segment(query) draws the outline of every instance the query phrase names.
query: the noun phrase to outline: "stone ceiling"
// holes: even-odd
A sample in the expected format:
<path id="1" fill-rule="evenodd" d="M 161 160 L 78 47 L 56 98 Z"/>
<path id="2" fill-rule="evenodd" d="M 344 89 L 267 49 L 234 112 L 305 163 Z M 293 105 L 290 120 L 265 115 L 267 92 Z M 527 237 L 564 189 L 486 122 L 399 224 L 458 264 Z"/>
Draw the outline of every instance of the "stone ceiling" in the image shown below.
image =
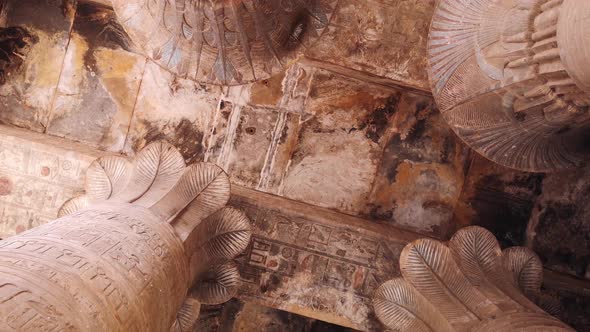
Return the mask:
<path id="1" fill-rule="evenodd" d="M 430 236 L 446 238 L 457 228 L 475 223 L 493 231 L 504 245 L 528 245 L 538 252 L 547 268 L 582 278 L 590 278 L 590 226 L 585 201 L 589 194 L 588 168 L 566 173 L 542 174 L 519 172 L 498 166 L 471 152 L 444 123 L 430 95 L 426 70 L 426 38 L 435 0 L 342 0 L 322 38 L 306 51 L 305 56 L 274 77 L 242 86 L 222 87 L 179 78 L 140 54 L 117 21 L 112 8 L 96 2 L 14 0 L 9 3 L 5 26 L 21 26 L 31 35 L 23 62 L 16 68 L 6 68 L 6 82 L 0 86 L 0 122 L 73 141 L 101 151 L 132 155 L 152 141 L 164 139 L 177 146 L 188 162 L 205 161 L 217 163 L 229 173 L 234 184 L 367 219 L 367 223 L 383 222 Z M 81 168 L 64 176 L 54 176 L 53 172 L 64 165 L 44 165 L 38 170 L 8 169 L 0 167 L 0 237 L 7 237 L 55 217 L 57 210 L 70 194 L 82 190 Z M 583 313 L 590 305 L 588 298 L 562 292 L 560 299 L 566 321 L 581 328 L 590 326 Z M 0 141 L 1 164 L 10 151 L 18 151 L 18 141 Z M 80 168 L 90 161 L 71 155 Z M 53 193 L 65 186 L 69 190 L 57 198 Z M 28 224 L 15 222 L 27 215 Z"/>

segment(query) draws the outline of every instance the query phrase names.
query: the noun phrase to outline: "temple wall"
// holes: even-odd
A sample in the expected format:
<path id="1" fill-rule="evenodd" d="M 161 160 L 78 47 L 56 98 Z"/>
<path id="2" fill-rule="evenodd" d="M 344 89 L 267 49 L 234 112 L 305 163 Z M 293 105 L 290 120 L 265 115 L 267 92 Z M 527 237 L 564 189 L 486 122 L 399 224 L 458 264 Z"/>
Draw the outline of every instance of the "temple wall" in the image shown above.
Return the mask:
<path id="1" fill-rule="evenodd" d="M 242 279 L 239 298 L 249 303 L 270 307 L 361 330 L 379 330 L 379 324 L 371 318 L 370 296 L 381 280 L 399 276 L 398 262 L 400 252 L 407 243 L 418 238 L 418 234 L 394 228 L 385 223 L 368 224 L 367 220 L 260 192 L 234 184 L 229 205 L 244 211 L 252 223 L 253 236 L 247 251 L 237 259 Z M 10 240 L 17 241 L 23 231 L 39 226 L 57 217 L 57 210 L 64 195 L 83 192 L 83 177 L 86 168 L 92 160 L 107 153 L 94 150 L 80 144 L 22 129 L 0 125 L 0 142 L 7 144 L 13 142 L 11 150 L 3 147 L 0 153 L 33 156 L 43 153 L 43 161 L 52 162 L 56 165 L 63 165 L 68 157 L 79 169 L 76 179 L 67 179 L 48 187 L 45 175 L 7 171 L 5 162 L 0 169 L 0 176 L 6 195 L 0 195 L 0 212 L 7 217 L 14 210 L 12 217 L 1 224 L 7 229 L 2 235 Z M 36 195 L 49 198 L 54 205 L 47 207 L 47 212 L 37 209 L 38 202 L 13 203 L 22 197 L 18 186 L 43 189 L 31 191 Z M 28 208 L 28 214 L 34 216 L 45 213 L 46 219 L 39 220 L 34 224 L 28 223 L 19 207 Z M 48 232 L 61 222 L 34 229 L 33 232 Z M 50 174 L 61 174 L 62 169 L 57 166 L 50 168 Z M 26 177 L 27 182 L 19 183 L 20 177 Z M 29 237 L 37 233 L 22 233 Z M 34 161 L 31 166 L 40 166 Z"/>
<path id="2" fill-rule="evenodd" d="M 52 18 L 50 23 L 36 22 L 24 13 L 8 14 L 10 25 L 23 25 L 37 37 L 20 71 L 12 74 L 0 89 L 0 102 L 6 109 L 0 113 L 0 121 L 39 132 L 80 142 L 104 151 L 131 155 L 153 140 L 165 139 L 180 149 L 187 162 L 210 161 L 222 166 L 230 175 L 235 184 L 355 215 L 382 220 L 430 235 L 449 234 L 452 230 L 451 217 L 461 191 L 466 165 L 466 150 L 442 120 L 428 92 L 425 55 L 426 36 L 434 1 L 363 1 L 342 0 L 332 25 L 318 43 L 308 50 L 306 58 L 270 79 L 240 87 L 222 88 L 177 78 L 140 54 L 115 21 L 114 12 L 104 5 L 82 2 L 77 6 L 64 7 L 57 1 L 30 7 L 31 11 L 43 10 Z"/>
<path id="3" fill-rule="evenodd" d="M 0 127 L 0 238 L 11 236 L 54 219 L 62 202 L 83 191 L 84 169 L 98 156 L 107 153 L 133 155 L 151 141 L 165 139 L 177 147 L 188 162 L 207 161 L 219 164 L 231 175 L 233 184 L 328 209 L 331 218 L 318 220 L 271 212 L 234 197 L 258 224 L 252 246 L 239 263 L 250 273 L 242 291 L 249 302 L 278 307 L 276 298 L 288 297 L 282 309 L 313 316 L 306 308 L 321 308 L 314 317 L 363 329 L 372 327 L 357 314 L 367 310 L 366 300 L 376 268 L 385 272 L 376 278 L 395 277 L 401 238 L 388 244 L 388 233 L 379 228 L 370 231 L 338 224 L 349 217 L 368 225 L 392 225 L 445 239 L 455 228 L 477 223 L 493 231 L 503 245 L 531 245 L 551 268 L 580 277 L 588 276 L 588 240 L 581 235 L 588 227 L 585 209 L 571 206 L 572 200 L 581 206 L 589 194 L 577 180 L 587 177 L 588 169 L 551 176 L 507 170 L 471 153 L 442 120 L 429 93 L 426 72 L 426 36 L 435 0 L 344 0 L 323 38 L 299 62 L 270 79 L 240 87 L 222 88 L 177 78 L 137 52 L 136 48 L 120 30 L 110 8 L 81 1 L 77 8 L 72 1 L 11 0 L 22 8 L 9 14 L 7 25 L 25 26 L 37 38 L 19 71 L 12 73 L 0 88 L 0 122 L 27 130 Z M 584 314 L 590 301 L 571 292 L 557 297 L 573 325 L 590 326 Z M 338 244 L 336 253 L 327 248 L 350 234 L 366 247 Z M 293 282 L 309 285 L 308 293 L 285 293 L 285 287 Z M 332 290 L 325 303 L 312 295 L 320 290 Z M 319 274 L 310 279 L 309 268 Z M 569 183 L 565 191 L 559 185 Z"/>

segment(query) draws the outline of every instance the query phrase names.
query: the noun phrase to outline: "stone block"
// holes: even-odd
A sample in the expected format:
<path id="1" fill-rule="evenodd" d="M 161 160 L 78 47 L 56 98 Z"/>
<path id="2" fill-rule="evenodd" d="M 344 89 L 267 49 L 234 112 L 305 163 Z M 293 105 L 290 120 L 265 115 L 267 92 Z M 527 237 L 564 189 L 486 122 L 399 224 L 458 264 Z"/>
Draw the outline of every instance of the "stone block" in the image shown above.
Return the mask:
<path id="1" fill-rule="evenodd" d="M 55 99 L 47 133 L 76 140 L 109 151 L 122 151 L 128 131 L 145 65 L 146 59 L 132 52 L 132 43 L 116 20 L 114 12 L 108 7 L 92 3 L 80 3 L 77 8 L 75 19 Z"/>
<path id="2" fill-rule="evenodd" d="M 332 23 L 319 41 L 306 53 L 308 57 L 389 79 L 402 84 L 423 90 L 429 90 L 428 76 L 426 70 L 426 48 L 428 32 L 436 0 L 371 0 L 367 1 L 349 0 L 340 0 L 337 10 L 332 19 Z"/>
<path id="3" fill-rule="evenodd" d="M 388 133 L 389 119 L 387 104 L 390 100 L 398 98 L 399 92 L 385 89 L 319 69 L 313 76 L 299 127 L 298 142 L 294 148 L 287 172 L 281 185 L 279 194 L 289 198 L 354 214 L 361 212 L 367 201 L 383 150 L 383 144 Z"/>
<path id="4" fill-rule="evenodd" d="M 239 297 L 245 301 L 290 312 L 342 326 L 364 331 L 380 331 L 381 328 L 374 318 L 370 301 L 371 294 L 382 281 L 400 275 L 398 262 L 401 251 L 407 242 L 417 238 L 417 234 L 399 230 L 387 225 L 375 223 L 328 210 L 266 194 L 251 191 L 234 185 L 230 205 L 239 208 L 247 214 L 253 226 L 253 237 L 245 254 L 238 258 L 242 279 Z"/>
<path id="5" fill-rule="evenodd" d="M 34 37 L 34 41 L 30 47 L 22 64 L 19 69 L 7 77 L 6 83 L 0 86 L 0 121 L 40 132 L 44 132 L 48 124 L 56 89 L 64 60 L 75 10 L 74 1 L 68 0 L 64 1 L 52 0 L 45 1 L 29 0 L 11 0 L 6 2 L 7 14 L 6 26 L 23 28 Z"/>
<path id="6" fill-rule="evenodd" d="M 280 193 L 280 185 L 291 159 L 292 152 L 298 141 L 298 131 L 308 94 L 309 85 L 313 77 L 313 69 L 298 65 L 294 65 L 281 74 L 260 82 L 239 87 L 232 87 L 222 98 L 219 116 L 216 121 L 216 126 L 209 140 L 209 147 L 205 159 L 221 165 L 232 175 L 232 182 L 267 192 Z"/>
<path id="7" fill-rule="evenodd" d="M 132 155 L 151 142 L 157 140 L 166 140 L 177 147 L 189 164 L 194 162 L 203 160 L 206 149 L 206 141 L 215 126 L 215 122 L 219 112 L 219 99 L 221 95 L 221 88 L 213 85 L 204 85 L 188 80 L 176 77 L 153 62 L 149 61 L 144 72 L 124 151 L 126 153 Z"/>
<path id="8" fill-rule="evenodd" d="M 375 219 L 386 220 L 398 226 L 436 237 L 444 237 L 453 231 L 452 219 L 455 206 L 462 190 L 466 169 L 467 151 L 459 140 L 443 121 L 431 98 L 406 93 L 402 95 L 397 104 L 392 105 L 391 135 L 387 139 L 377 175 L 372 188 L 364 214 Z"/>

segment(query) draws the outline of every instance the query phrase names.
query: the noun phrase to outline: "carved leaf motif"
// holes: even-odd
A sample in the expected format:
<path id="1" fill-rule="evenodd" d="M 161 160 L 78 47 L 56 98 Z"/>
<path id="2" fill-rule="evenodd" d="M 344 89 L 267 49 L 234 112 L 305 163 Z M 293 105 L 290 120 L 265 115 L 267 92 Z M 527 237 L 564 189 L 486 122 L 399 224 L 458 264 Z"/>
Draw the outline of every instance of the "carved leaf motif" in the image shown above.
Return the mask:
<path id="1" fill-rule="evenodd" d="M 400 256 L 400 266 L 403 277 L 387 282 L 377 289 L 373 298 L 373 303 L 376 314 L 380 321 L 390 328 L 397 331 L 495 331 L 500 332 L 517 331 L 572 331 L 567 325 L 548 315 L 528 300 L 516 287 L 517 279 L 524 278 L 529 289 L 538 289 L 541 265 L 537 258 L 527 250 L 519 248 L 507 250 L 502 254 L 496 239 L 491 233 L 480 227 L 468 227 L 457 232 L 449 242 L 448 246 L 432 239 L 423 239 L 412 242 L 405 247 Z M 550 307 L 552 307 L 547 299 L 539 299 Z"/>
<path id="2" fill-rule="evenodd" d="M 521 292 L 507 277 L 508 271 L 504 269 L 502 261 L 502 252 L 498 242 L 493 234 L 482 227 L 473 226 L 461 229 L 453 236 L 449 243 L 449 246 L 456 257 L 461 269 L 473 285 L 487 297 L 491 302 L 496 304 L 495 308 L 489 308 L 493 315 L 497 315 L 500 307 L 506 310 L 509 308 L 516 310 L 527 308 L 534 311 L 538 311 L 537 307 L 525 297 L 523 296 Z"/>
<path id="3" fill-rule="evenodd" d="M 79 196 L 71 199 L 62 205 L 58 212 L 58 218 L 60 218 L 74 213 L 85 208 L 89 205 L 88 197 L 85 195 L 81 196 Z"/>
<path id="4" fill-rule="evenodd" d="M 175 320 L 169 331 L 172 332 L 181 332 L 181 331 L 180 328 L 181 330 L 180 324 L 178 320 Z"/>
<path id="5" fill-rule="evenodd" d="M 152 211 L 161 216 L 166 220 L 171 218 L 181 211 L 186 208 L 180 219 L 185 219 L 188 224 L 190 231 L 202 220 L 221 208 L 227 204 L 230 194 L 230 183 L 227 174 L 219 167 L 213 164 L 207 163 L 199 163 L 190 166 L 186 169 L 181 178 L 173 188 L 168 192 L 164 198 L 153 207 Z"/>
<path id="6" fill-rule="evenodd" d="M 85 190 L 91 201 L 99 201 L 106 200 L 123 189 L 127 182 L 128 177 L 131 170 L 130 164 L 125 158 L 116 156 L 106 156 L 98 159 L 91 163 L 86 173 Z"/>
<path id="7" fill-rule="evenodd" d="M 178 180 L 186 167 L 182 156 L 175 147 L 166 142 L 159 141 L 159 142 L 152 143 L 139 152 L 133 163 L 133 170 L 126 187 L 119 193 L 113 196 L 112 199 L 121 200 L 127 202 L 134 202 L 145 207 L 149 207 L 154 204 L 164 196 L 174 185 Z"/>
<path id="8" fill-rule="evenodd" d="M 427 239 L 421 239 L 407 245 L 400 256 L 400 265 L 403 276 L 410 284 L 430 301 L 448 320 L 451 325 L 460 324 L 467 324 L 483 318 L 483 314 L 480 310 L 480 304 L 488 300 L 471 285 L 466 277 L 462 274 L 451 253 L 450 249 L 438 241 Z"/>
<path id="9" fill-rule="evenodd" d="M 229 260 L 234 258 L 245 250 L 250 242 L 251 234 L 251 228 L 247 216 L 242 212 L 236 209 L 230 208 L 225 208 L 210 216 L 195 228 L 195 236 L 193 237 L 197 250 L 194 256 L 199 262 L 206 262 L 224 260 Z"/>
<path id="10" fill-rule="evenodd" d="M 401 278 L 396 278 L 385 283 L 376 290 L 373 296 L 373 306 L 376 314 L 379 320 L 390 329 L 399 331 L 434 332 L 454 331 L 446 320 L 434 306 L 429 302 L 409 284 Z"/>
<path id="11" fill-rule="evenodd" d="M 493 234 L 481 227 L 474 226 L 460 229 L 452 238 L 449 242 L 449 246 L 456 258 L 462 271 L 472 284 L 487 297 L 491 300 L 489 311 L 494 315 L 498 315 L 500 310 L 496 305 L 506 308 L 511 308 L 514 310 L 520 309 L 520 304 L 512 299 L 512 295 L 525 303 L 525 307 L 531 304 L 522 297 L 519 291 L 515 288 L 507 281 L 506 276 L 507 272 L 503 269 L 501 257 L 501 249 L 498 242 Z M 492 309 L 492 303 L 496 304 Z"/>
<path id="12" fill-rule="evenodd" d="M 561 302 L 558 297 L 545 293 L 539 293 L 535 298 L 535 303 L 543 310 L 549 314 L 555 317 L 561 317 L 563 313 L 563 308 Z"/>
<path id="13" fill-rule="evenodd" d="M 482 283 L 487 278 L 486 273 L 494 269 L 497 265 L 501 256 L 501 249 L 495 237 L 488 231 L 480 227 L 470 227 L 462 229 L 455 233 L 449 243 L 449 247 L 458 258 L 462 270 L 468 278 L 476 284 Z"/>
<path id="14" fill-rule="evenodd" d="M 200 314 L 201 304 L 197 299 L 188 296 L 177 314 L 177 318 L 175 324 L 175 331 L 182 332 L 192 332 L 194 326 L 198 319 Z"/>
<path id="15" fill-rule="evenodd" d="M 220 304 L 226 302 L 236 295 L 239 284 L 239 271 L 235 263 L 230 262 L 220 265 L 215 265 L 198 275 L 193 287 L 191 290 L 191 296 L 195 298 L 202 303 L 212 305 Z"/>
<path id="16" fill-rule="evenodd" d="M 503 264 L 507 271 L 511 272 L 513 281 L 529 298 L 533 298 L 540 293 L 540 289 L 542 284 L 543 274 L 543 268 L 541 260 L 534 252 L 527 248 L 521 247 L 512 247 L 503 251 Z"/>

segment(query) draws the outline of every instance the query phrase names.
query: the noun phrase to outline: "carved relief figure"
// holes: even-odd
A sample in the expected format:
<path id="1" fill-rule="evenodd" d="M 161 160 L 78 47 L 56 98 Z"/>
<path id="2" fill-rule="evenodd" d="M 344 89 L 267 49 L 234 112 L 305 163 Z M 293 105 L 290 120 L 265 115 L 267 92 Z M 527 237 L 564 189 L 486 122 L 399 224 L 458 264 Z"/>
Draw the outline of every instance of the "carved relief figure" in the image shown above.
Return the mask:
<path id="1" fill-rule="evenodd" d="M 588 147 L 585 143 L 590 123 L 590 87 L 589 80 L 590 56 L 582 45 L 587 45 L 589 23 L 582 18 L 590 12 L 589 1 L 565 0 L 508 0 L 504 1 L 440 0 L 436 9 L 432 23 L 428 48 L 430 65 L 429 71 L 433 93 L 440 109 L 446 120 L 460 137 L 476 151 L 493 161 L 509 167 L 530 171 L 548 171 L 578 166 L 588 158 Z"/>
<path id="2" fill-rule="evenodd" d="M 150 145 L 140 152 L 132 163 L 121 157 L 111 156 L 98 159 L 87 169 L 86 194 L 71 200 L 64 205 L 57 220 L 0 242 L 0 331 L 191 331 L 199 313 L 200 303 L 219 304 L 234 296 L 238 287 L 239 273 L 232 259 L 247 248 L 251 234 L 249 221 L 242 212 L 225 207 L 230 195 L 230 186 L 228 176 L 218 166 L 202 163 L 186 167 L 180 153 L 167 143 L 159 142 Z"/>
<path id="3" fill-rule="evenodd" d="M 542 263 L 535 253 L 526 248 L 518 247 L 501 250 L 496 238 L 488 231 L 480 227 L 467 227 L 457 232 L 447 244 L 432 239 L 421 239 L 408 244 L 401 253 L 400 262 L 402 277 L 388 281 L 377 289 L 373 297 L 373 305 L 378 319 L 389 328 L 399 331 L 574 331 L 566 325 L 537 307 L 531 300 L 539 297 L 542 280 Z"/>
<path id="4" fill-rule="evenodd" d="M 279 71 L 295 58 L 319 36 L 327 26 L 339 0 L 131 0 L 112 0 L 119 21 L 142 51 L 163 67 L 183 77 L 203 82 L 227 85 L 241 84 L 266 78 Z"/>

